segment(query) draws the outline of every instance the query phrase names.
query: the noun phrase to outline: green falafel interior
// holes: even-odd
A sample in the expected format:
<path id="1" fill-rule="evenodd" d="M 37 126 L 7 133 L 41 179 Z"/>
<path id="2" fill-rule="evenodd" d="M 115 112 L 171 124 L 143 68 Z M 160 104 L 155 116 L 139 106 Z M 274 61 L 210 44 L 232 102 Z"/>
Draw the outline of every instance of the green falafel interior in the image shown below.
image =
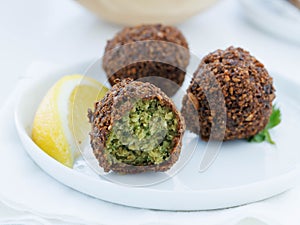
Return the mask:
<path id="1" fill-rule="evenodd" d="M 173 140 L 177 133 L 178 122 L 174 113 L 170 108 L 161 105 L 157 99 L 143 99 L 135 102 L 131 110 L 113 124 L 113 128 L 109 133 L 105 148 L 106 154 L 110 157 L 108 160 L 114 163 L 123 163 L 135 166 L 156 165 L 161 163 L 168 159 L 174 146 Z"/>

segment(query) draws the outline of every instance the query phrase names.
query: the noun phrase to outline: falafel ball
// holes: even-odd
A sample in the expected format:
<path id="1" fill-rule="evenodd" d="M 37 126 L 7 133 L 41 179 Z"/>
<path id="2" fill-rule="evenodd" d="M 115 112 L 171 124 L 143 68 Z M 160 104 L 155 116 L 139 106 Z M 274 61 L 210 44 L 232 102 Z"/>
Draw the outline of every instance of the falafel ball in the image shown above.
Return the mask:
<path id="1" fill-rule="evenodd" d="M 106 172 L 113 171 L 124 174 L 133 173 L 138 173 L 148 171 L 167 171 L 177 161 L 181 150 L 182 138 L 184 131 L 184 121 L 171 99 L 164 94 L 159 88 L 147 82 L 134 81 L 129 78 L 127 78 L 114 85 L 101 101 L 95 103 L 94 111 L 89 110 L 88 115 L 92 128 L 90 134 L 91 144 L 94 154 L 100 165 Z"/>
<path id="2" fill-rule="evenodd" d="M 241 48 L 230 47 L 224 50 L 217 50 L 204 57 L 194 75 L 183 101 L 182 115 L 184 116 L 187 128 L 193 132 L 199 134 L 204 140 L 208 140 L 210 137 L 212 125 L 218 122 L 220 131 L 224 125 L 225 135 L 220 133 L 210 138 L 217 140 L 227 140 L 249 138 L 255 135 L 265 128 L 269 120 L 272 110 L 272 102 L 275 97 L 275 90 L 273 86 L 273 80 L 270 76 L 262 63 L 260 62 L 247 51 Z M 208 93 L 216 96 L 215 102 L 219 101 L 223 98 L 226 111 L 225 118 L 221 120 L 215 109 L 221 104 L 208 103 L 207 97 Z M 212 87 L 212 78 L 218 83 L 218 88 Z M 217 89 L 221 90 L 222 96 L 218 96 Z"/>
<path id="3" fill-rule="evenodd" d="M 167 26 L 159 24 L 155 24 L 153 25 L 142 25 L 131 27 L 127 27 L 115 35 L 115 37 L 107 42 L 103 59 L 103 68 L 107 75 L 109 81 L 111 85 L 114 85 L 117 78 L 122 79 L 128 77 L 136 80 L 142 78 L 142 81 L 146 81 L 152 83 L 161 89 L 169 96 L 174 95 L 183 82 L 185 77 L 185 70 L 189 62 L 190 56 L 187 41 L 181 32 L 176 28 L 172 26 Z"/>

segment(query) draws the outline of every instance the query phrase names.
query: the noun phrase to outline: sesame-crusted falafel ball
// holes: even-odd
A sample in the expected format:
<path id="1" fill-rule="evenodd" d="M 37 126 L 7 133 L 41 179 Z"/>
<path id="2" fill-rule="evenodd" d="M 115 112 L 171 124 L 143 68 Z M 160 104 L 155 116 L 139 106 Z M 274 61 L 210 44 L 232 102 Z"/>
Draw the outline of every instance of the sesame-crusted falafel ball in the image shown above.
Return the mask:
<path id="1" fill-rule="evenodd" d="M 89 110 L 88 116 L 93 130 L 90 132 L 91 144 L 94 154 L 100 165 L 106 172 L 113 171 L 124 174 L 131 173 L 138 173 L 148 171 L 167 171 L 177 161 L 181 150 L 182 138 L 184 131 L 184 121 L 171 99 L 164 94 L 159 88 L 147 82 L 133 81 L 129 77 L 116 84 L 107 93 L 101 101 L 95 103 L 94 111 Z"/>
<path id="2" fill-rule="evenodd" d="M 109 40 L 106 46 L 103 61 L 103 68 L 107 75 L 109 81 L 111 85 L 115 85 L 115 79 L 122 79 L 128 77 L 136 80 L 142 78 L 142 81 L 147 81 L 154 84 L 165 92 L 169 96 L 174 95 L 183 82 L 185 77 L 185 70 L 189 62 L 189 52 L 188 45 L 182 33 L 176 28 L 172 26 L 167 26 L 159 24 L 153 25 L 142 25 L 131 27 L 127 27 L 115 35 L 113 39 Z"/>
<path id="3" fill-rule="evenodd" d="M 252 137 L 264 129 L 268 122 L 272 111 L 272 102 L 275 97 L 275 90 L 273 86 L 273 81 L 262 63 L 260 62 L 247 51 L 241 48 L 230 47 L 224 50 L 218 50 L 209 54 L 203 58 L 197 70 L 194 74 L 186 95 L 183 100 L 182 114 L 185 119 L 187 128 L 193 132 L 198 134 L 205 140 L 209 139 L 211 132 L 212 124 L 218 122 L 220 131 L 224 125 L 225 137 L 220 133 L 215 135 L 212 139 L 225 140 L 240 139 Z M 208 103 L 206 95 L 218 93 L 216 89 L 211 87 L 211 75 L 224 95 L 217 98 L 215 102 L 219 101 L 224 96 L 226 117 L 220 122 L 215 110 L 211 111 L 212 108 L 217 108 L 212 101 L 212 107 Z"/>

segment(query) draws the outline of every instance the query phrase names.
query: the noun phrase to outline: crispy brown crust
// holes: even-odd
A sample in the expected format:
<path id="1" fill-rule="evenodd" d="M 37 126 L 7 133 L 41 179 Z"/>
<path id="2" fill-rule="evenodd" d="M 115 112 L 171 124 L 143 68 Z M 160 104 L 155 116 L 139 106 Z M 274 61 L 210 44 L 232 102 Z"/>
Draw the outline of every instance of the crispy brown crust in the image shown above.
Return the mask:
<path id="1" fill-rule="evenodd" d="M 184 131 L 184 123 L 183 119 L 172 101 L 158 88 L 153 85 L 153 84 L 136 81 L 132 81 L 132 79 L 127 78 L 116 84 L 112 88 L 101 101 L 95 103 L 95 108 L 93 113 L 89 108 L 88 115 L 93 130 L 90 132 L 91 144 L 95 156 L 99 162 L 99 165 L 103 168 L 105 172 L 109 172 L 111 170 L 116 172 L 125 174 L 132 173 L 137 173 L 149 171 L 166 171 L 178 160 L 182 144 L 182 138 Z M 105 153 L 105 146 L 106 141 L 115 121 L 119 119 L 127 112 L 131 109 L 133 103 L 132 99 L 153 99 L 155 98 L 163 105 L 170 108 L 174 113 L 178 122 L 178 135 L 173 139 L 174 147 L 171 151 L 169 159 L 160 164 L 144 166 L 134 166 L 122 163 L 115 163 L 110 161 Z"/>
<path id="2" fill-rule="evenodd" d="M 207 92 L 214 93 L 215 89 L 209 87 L 208 73 L 213 75 L 222 91 L 225 99 L 226 113 L 227 117 L 226 121 L 225 136 L 223 140 L 239 139 L 248 138 L 260 132 L 267 124 L 272 111 L 272 102 L 275 97 L 275 90 L 273 86 L 273 81 L 264 67 L 264 65 L 246 51 L 241 48 L 230 47 L 225 50 L 218 50 L 205 56 L 202 60 L 197 70 L 194 75 L 183 101 L 182 115 L 184 116 L 186 123 L 188 129 L 195 133 L 199 134 L 200 127 L 200 135 L 204 140 L 208 140 L 210 136 L 212 124 L 214 120 L 218 120 L 218 115 L 212 115 L 207 99 L 204 93 Z M 197 115 L 195 115 L 195 108 L 198 113 L 198 119 L 196 119 Z M 221 139 L 218 135 L 212 139 Z M 199 124 L 194 122 L 198 120 Z"/>
<path id="3" fill-rule="evenodd" d="M 169 96 L 173 95 L 183 83 L 185 76 L 185 70 L 188 64 L 190 55 L 187 42 L 181 32 L 175 27 L 157 24 L 153 25 L 143 25 L 132 27 L 126 27 L 121 32 L 117 33 L 115 37 L 107 42 L 103 59 L 103 68 L 107 75 L 109 81 L 111 85 L 114 85 L 117 78 L 121 79 L 129 77 L 135 80 L 151 76 L 155 76 L 168 79 L 155 79 L 153 78 L 145 80 L 154 84 L 160 88 Z M 144 44 L 140 42 L 144 40 Z M 176 83 L 169 82 L 170 80 Z"/>

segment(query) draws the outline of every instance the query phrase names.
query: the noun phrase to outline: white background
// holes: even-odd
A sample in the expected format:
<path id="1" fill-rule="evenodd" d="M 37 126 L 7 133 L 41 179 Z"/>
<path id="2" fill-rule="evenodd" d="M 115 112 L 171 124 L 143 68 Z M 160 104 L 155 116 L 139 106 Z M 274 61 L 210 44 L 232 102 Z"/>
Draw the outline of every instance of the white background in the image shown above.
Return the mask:
<path id="1" fill-rule="evenodd" d="M 107 39 L 111 38 L 121 27 L 117 25 L 106 23 L 89 12 L 74 1 L 68 0 L 10 0 L 8 1 L 0 1 L 0 66 L 1 70 L 0 77 L 0 101 L 3 102 L 10 92 L 19 78 L 23 76 L 28 66 L 35 61 L 49 61 L 57 63 L 74 63 L 102 56 Z M 220 0 L 218 4 L 201 14 L 183 23 L 178 26 L 187 38 L 191 50 L 200 57 L 219 48 L 225 48 L 231 45 L 244 47 L 264 63 L 268 70 L 279 73 L 300 83 L 299 65 L 300 61 L 300 45 L 289 43 L 284 40 L 265 33 L 247 21 L 243 16 L 243 11 L 236 0 Z"/>
<path id="2" fill-rule="evenodd" d="M 20 78 L 25 75 L 26 70 L 31 63 L 37 61 L 47 61 L 62 64 L 67 64 L 81 62 L 102 56 L 106 42 L 122 27 L 107 23 L 90 13 L 75 2 L 70 0 L 0 0 L 0 9 L 0 101 L 4 102 Z M 270 72 L 277 73 L 300 84 L 300 73 L 299 69 L 300 59 L 300 45 L 294 44 L 268 34 L 248 22 L 243 16 L 243 12 L 237 0 L 221 0 L 217 5 L 178 26 L 188 40 L 191 50 L 197 55 L 202 56 L 219 48 L 223 49 L 231 45 L 240 46 L 248 50 L 262 62 Z M 291 206 L 291 199 L 299 200 L 300 191 L 299 187 L 289 194 L 289 202 L 286 195 L 282 195 L 264 202 L 258 209 L 269 210 L 271 214 L 283 204 Z M 291 208 L 291 215 L 296 216 L 297 207 Z M 276 204 L 276 199 L 281 201 Z"/>

